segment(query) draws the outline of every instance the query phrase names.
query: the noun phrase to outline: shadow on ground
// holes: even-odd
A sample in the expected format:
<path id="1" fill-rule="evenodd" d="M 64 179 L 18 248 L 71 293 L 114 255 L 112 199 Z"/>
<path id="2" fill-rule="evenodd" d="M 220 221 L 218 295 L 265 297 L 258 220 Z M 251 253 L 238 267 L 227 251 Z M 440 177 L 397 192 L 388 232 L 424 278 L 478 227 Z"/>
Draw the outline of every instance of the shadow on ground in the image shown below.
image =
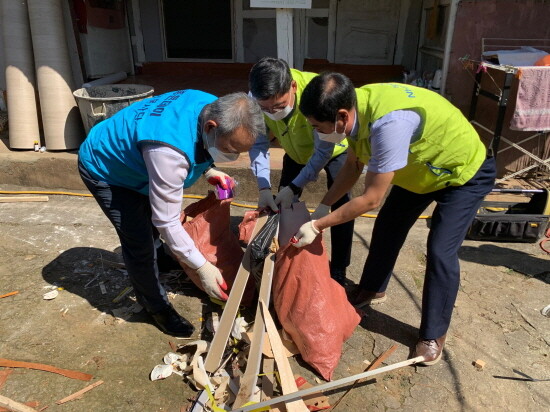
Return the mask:
<path id="1" fill-rule="evenodd" d="M 103 312 L 112 313 L 113 309 L 127 307 L 134 302 L 129 303 L 128 297 L 121 297 L 118 302 L 113 302 L 127 288 L 131 286 L 128 277 L 123 268 L 121 256 L 117 253 L 102 249 L 89 247 L 76 247 L 64 251 L 53 260 L 44 266 L 42 270 L 42 275 L 45 281 L 62 288 L 68 292 L 79 296 L 88 301 L 90 305 Z M 187 275 L 171 272 L 169 273 L 161 273 L 161 283 L 176 292 L 195 297 L 204 298 L 204 294 L 191 283 L 187 281 Z M 127 318 L 127 322 L 133 322 L 155 324 L 145 311 L 141 311 Z M 127 296 L 134 296 L 130 292 Z"/>
<path id="2" fill-rule="evenodd" d="M 547 259 L 539 258 L 528 253 L 504 246 L 492 244 L 482 244 L 476 247 L 468 246 L 462 246 L 459 252 L 460 258 L 467 261 L 490 266 L 503 266 L 507 268 L 531 278 L 536 278 L 550 285 L 550 261 Z"/>

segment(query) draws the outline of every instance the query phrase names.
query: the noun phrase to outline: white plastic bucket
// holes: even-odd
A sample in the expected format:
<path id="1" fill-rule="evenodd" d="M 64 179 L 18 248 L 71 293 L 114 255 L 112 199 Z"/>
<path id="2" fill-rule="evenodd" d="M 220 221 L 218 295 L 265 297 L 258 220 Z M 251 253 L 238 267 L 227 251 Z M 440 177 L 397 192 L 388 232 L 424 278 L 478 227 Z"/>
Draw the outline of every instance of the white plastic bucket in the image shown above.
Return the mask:
<path id="1" fill-rule="evenodd" d="M 136 102 L 152 96 L 154 92 L 154 88 L 146 85 L 132 84 L 112 84 L 108 85 L 93 86 L 88 88 L 82 88 L 73 92 L 79 108 L 86 133 L 96 124 L 110 117 L 122 109 Z"/>

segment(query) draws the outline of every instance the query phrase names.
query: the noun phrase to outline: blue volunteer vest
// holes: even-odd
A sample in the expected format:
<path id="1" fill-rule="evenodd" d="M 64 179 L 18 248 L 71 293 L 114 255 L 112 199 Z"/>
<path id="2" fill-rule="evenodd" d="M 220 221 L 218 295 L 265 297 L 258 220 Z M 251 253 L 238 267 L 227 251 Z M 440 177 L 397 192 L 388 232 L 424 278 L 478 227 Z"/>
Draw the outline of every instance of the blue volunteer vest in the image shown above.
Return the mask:
<path id="1" fill-rule="evenodd" d="M 79 150 L 79 159 L 92 177 L 109 184 L 124 187 L 148 195 L 149 187 L 149 179 L 145 163 L 141 151 L 141 145 L 145 143 L 161 144 L 172 148 L 185 156 L 189 164 L 189 172 L 184 184 L 185 188 L 189 188 L 214 161 L 203 147 L 199 118 L 202 108 L 218 98 L 210 94 L 195 90 L 181 90 L 142 100 L 131 105 L 93 127 Z"/>

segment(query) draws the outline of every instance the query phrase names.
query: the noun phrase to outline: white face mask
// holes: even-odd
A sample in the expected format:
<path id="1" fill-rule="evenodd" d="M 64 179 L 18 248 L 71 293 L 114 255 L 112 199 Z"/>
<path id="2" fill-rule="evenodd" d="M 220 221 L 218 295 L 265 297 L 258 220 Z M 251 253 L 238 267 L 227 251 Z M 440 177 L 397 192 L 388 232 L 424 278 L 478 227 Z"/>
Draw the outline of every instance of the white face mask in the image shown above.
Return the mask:
<path id="1" fill-rule="evenodd" d="M 318 131 L 317 132 L 318 135 L 320 140 L 337 144 L 344 140 L 346 136 L 345 130 L 346 124 L 344 124 L 344 131 L 343 133 L 339 133 L 336 131 L 337 123 L 335 120 L 335 128 L 333 132 L 328 134 L 322 133 Z"/>
<path id="2" fill-rule="evenodd" d="M 285 108 L 274 113 L 264 112 L 264 114 L 274 121 L 278 121 L 283 119 L 287 117 L 292 111 L 293 107 L 287 105 Z"/>
<path id="3" fill-rule="evenodd" d="M 215 144 L 216 138 L 216 133 L 217 127 L 213 133 L 207 133 L 203 132 L 203 140 L 205 147 L 214 161 L 215 163 L 231 162 L 236 161 L 239 157 L 239 153 L 225 153 L 216 148 Z"/>

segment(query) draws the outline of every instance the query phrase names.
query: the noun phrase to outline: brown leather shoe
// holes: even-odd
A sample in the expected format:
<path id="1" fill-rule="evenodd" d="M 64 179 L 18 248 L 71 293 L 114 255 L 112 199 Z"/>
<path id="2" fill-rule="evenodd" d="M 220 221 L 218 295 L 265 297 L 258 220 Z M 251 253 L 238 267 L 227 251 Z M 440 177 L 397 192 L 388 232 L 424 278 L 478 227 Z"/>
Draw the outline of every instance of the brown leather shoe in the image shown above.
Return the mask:
<path id="1" fill-rule="evenodd" d="M 441 337 L 436 339 L 419 339 L 416 345 L 415 350 L 415 357 L 420 356 L 424 356 L 424 361 L 418 363 L 421 365 L 430 366 L 436 364 L 440 360 L 442 355 L 442 351 L 446 340 L 446 334 Z"/>
<path id="2" fill-rule="evenodd" d="M 359 309 L 363 307 L 368 306 L 379 304 L 386 300 L 386 296 L 385 292 L 375 292 L 367 291 L 359 287 L 349 292 L 348 297 L 350 302 L 355 308 Z"/>

